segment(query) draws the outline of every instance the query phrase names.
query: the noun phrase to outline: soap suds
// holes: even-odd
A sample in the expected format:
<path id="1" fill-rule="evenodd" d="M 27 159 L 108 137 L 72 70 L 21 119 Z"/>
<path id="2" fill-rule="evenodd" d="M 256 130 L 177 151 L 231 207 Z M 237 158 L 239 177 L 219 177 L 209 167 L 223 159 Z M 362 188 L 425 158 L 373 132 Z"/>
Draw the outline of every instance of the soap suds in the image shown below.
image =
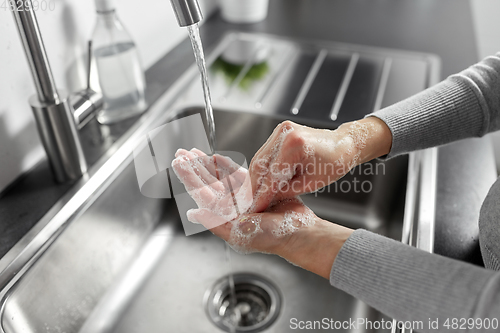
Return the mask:
<path id="1" fill-rule="evenodd" d="M 304 148 L 304 153 L 306 158 L 313 158 L 314 156 L 314 151 L 315 153 L 314 147 L 310 144 L 306 143 L 303 148 Z"/>
<path id="2" fill-rule="evenodd" d="M 301 205 L 304 211 L 303 213 L 299 213 L 295 210 L 289 210 L 285 211 L 283 218 L 280 222 L 276 229 L 272 230 L 272 234 L 277 238 L 281 238 L 287 236 L 289 236 L 298 231 L 300 228 L 314 225 L 315 221 L 315 216 L 313 212 L 308 207 L 304 205 L 301 199 L 297 197 L 283 200 L 272 204 L 265 212 L 273 212 L 278 210 L 284 206 L 293 203 Z"/>
<path id="3" fill-rule="evenodd" d="M 308 207 L 304 206 L 299 197 L 282 200 L 271 204 L 267 210 L 261 215 L 241 216 L 230 222 L 232 224 L 230 236 L 227 243 L 236 251 L 240 253 L 245 254 L 256 252 L 251 243 L 257 235 L 264 232 L 262 223 L 266 223 L 266 228 L 276 240 L 292 235 L 302 228 L 315 225 L 315 215 Z M 291 204 L 298 204 L 303 212 L 300 213 L 295 210 L 286 210 L 281 218 L 276 216 L 280 216 L 272 213 L 282 212 L 285 207 Z M 268 219 L 263 221 L 263 217 Z"/>
<path id="4" fill-rule="evenodd" d="M 339 167 L 344 168 L 346 172 L 356 166 L 359 162 L 362 151 L 366 146 L 366 143 L 369 138 L 369 131 L 367 125 L 355 121 L 351 123 L 341 125 L 338 130 L 343 129 L 347 126 L 347 136 L 344 137 L 336 143 L 335 149 L 343 149 L 342 153 L 338 159 L 334 163 Z"/>
<path id="5" fill-rule="evenodd" d="M 276 160 L 282 148 L 283 143 L 285 139 L 295 129 L 289 124 L 284 124 L 278 136 L 270 150 L 270 154 L 262 156 L 256 163 L 258 169 L 256 171 L 260 176 L 257 181 L 255 194 L 253 198 L 253 203 L 247 212 L 251 213 L 256 211 L 256 204 L 259 203 L 263 196 L 272 197 L 278 190 L 284 186 L 283 183 L 286 183 L 293 178 L 294 171 L 289 168 L 285 168 L 281 171 L 279 165 Z M 266 176 L 271 181 L 270 188 L 263 186 Z"/>
<path id="6" fill-rule="evenodd" d="M 233 249 L 239 253 L 246 254 L 251 253 L 256 251 L 252 249 L 251 244 L 252 240 L 256 237 L 258 233 L 262 233 L 261 223 L 262 219 L 260 215 L 250 216 L 240 217 L 231 222 L 232 223 L 232 227 L 228 243 Z"/>

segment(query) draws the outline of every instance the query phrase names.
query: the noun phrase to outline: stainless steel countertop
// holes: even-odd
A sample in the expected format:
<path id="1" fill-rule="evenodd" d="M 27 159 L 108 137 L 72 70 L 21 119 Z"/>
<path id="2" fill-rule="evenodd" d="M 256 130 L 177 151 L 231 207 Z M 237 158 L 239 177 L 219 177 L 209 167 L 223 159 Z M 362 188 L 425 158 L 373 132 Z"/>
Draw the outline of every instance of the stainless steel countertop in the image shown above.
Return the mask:
<path id="1" fill-rule="evenodd" d="M 270 4 L 269 17 L 261 23 L 246 25 L 237 25 L 224 22 L 217 13 L 206 21 L 201 30 L 204 44 L 207 49 L 212 48 L 226 30 L 261 32 L 297 38 L 344 42 L 434 53 L 442 58 L 442 78 L 454 73 L 476 62 L 477 54 L 469 2 L 465 0 L 376 0 L 354 1 L 330 0 L 272 0 Z M 438 191 L 437 195 L 436 252 L 458 258 L 466 258 L 470 261 L 477 261 L 473 254 L 477 252 L 477 217 L 482 201 L 495 178 L 491 147 L 485 139 L 474 139 L 453 144 L 439 149 Z M 70 185 L 57 185 L 52 180 L 46 161 L 43 161 L 20 179 L 2 194 L 0 200 L 0 257 L 4 255 L 52 206 L 69 189 Z M 189 43 L 185 40 L 151 67 L 146 74 L 148 86 L 147 95 L 150 103 L 156 100 L 194 61 Z M 96 134 L 90 129 L 83 135 L 88 147 L 86 152 L 94 162 L 102 153 L 103 143 L 97 148 L 91 143 Z M 124 128 L 110 129 L 120 135 Z M 461 235 L 454 241 L 449 235 Z M 472 238 L 464 238 L 463 234 L 472 234 Z M 464 163 L 473 160 L 477 163 Z"/>

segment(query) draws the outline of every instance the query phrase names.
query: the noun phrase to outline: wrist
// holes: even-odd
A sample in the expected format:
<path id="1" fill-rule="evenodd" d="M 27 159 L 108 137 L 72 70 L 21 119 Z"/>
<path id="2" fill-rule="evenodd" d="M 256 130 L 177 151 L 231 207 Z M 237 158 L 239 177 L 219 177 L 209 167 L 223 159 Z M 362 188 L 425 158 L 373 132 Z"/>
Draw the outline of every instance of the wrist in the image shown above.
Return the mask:
<path id="1" fill-rule="evenodd" d="M 353 158 L 352 167 L 366 162 L 378 157 L 386 155 L 390 152 L 392 144 L 392 134 L 388 126 L 380 119 L 376 117 L 369 117 L 356 121 L 342 124 L 338 129 L 343 137 L 350 136 L 355 144 L 356 153 L 352 155 Z"/>
<path id="2" fill-rule="evenodd" d="M 337 255 L 345 242 L 354 230 L 321 219 L 316 217 L 316 223 L 311 226 L 302 228 L 295 233 L 279 255 L 292 263 L 323 277 L 329 279 L 331 269 Z"/>
<path id="3" fill-rule="evenodd" d="M 389 128 L 385 122 L 380 119 L 376 117 L 369 117 L 364 119 L 358 121 L 358 122 L 367 126 L 368 132 L 368 138 L 366 144 L 366 146 L 361 153 L 360 160 L 360 164 L 385 155 L 389 154 L 392 146 L 392 134 Z"/>

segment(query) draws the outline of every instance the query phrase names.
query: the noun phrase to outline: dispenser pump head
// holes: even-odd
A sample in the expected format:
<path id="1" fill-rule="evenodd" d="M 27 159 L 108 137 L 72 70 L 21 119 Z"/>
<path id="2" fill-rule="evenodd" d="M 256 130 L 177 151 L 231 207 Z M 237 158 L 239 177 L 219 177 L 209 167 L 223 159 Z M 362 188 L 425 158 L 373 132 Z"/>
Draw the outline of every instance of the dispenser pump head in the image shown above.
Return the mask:
<path id="1" fill-rule="evenodd" d="M 189 26 L 193 24 L 198 23 L 203 17 L 200 7 L 197 0 L 170 0 L 175 13 L 178 22 L 181 27 Z"/>

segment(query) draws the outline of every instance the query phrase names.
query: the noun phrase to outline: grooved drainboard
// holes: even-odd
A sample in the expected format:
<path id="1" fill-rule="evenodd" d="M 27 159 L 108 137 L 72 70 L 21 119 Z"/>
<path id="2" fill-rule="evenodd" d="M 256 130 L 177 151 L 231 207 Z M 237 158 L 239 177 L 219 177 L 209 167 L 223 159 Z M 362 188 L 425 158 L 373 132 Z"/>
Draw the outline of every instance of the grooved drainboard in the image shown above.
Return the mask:
<path id="1" fill-rule="evenodd" d="M 430 54 L 332 42 L 292 40 L 275 36 L 244 33 L 233 33 L 226 36 L 207 63 L 210 69 L 209 80 L 214 108 L 237 110 L 259 113 L 281 115 L 298 122 L 305 120 L 338 126 L 342 123 L 362 118 L 367 114 L 383 108 L 419 92 L 438 80 L 439 57 Z M 193 84 L 186 96 L 189 101 L 200 100 L 202 95 L 198 84 Z"/>

